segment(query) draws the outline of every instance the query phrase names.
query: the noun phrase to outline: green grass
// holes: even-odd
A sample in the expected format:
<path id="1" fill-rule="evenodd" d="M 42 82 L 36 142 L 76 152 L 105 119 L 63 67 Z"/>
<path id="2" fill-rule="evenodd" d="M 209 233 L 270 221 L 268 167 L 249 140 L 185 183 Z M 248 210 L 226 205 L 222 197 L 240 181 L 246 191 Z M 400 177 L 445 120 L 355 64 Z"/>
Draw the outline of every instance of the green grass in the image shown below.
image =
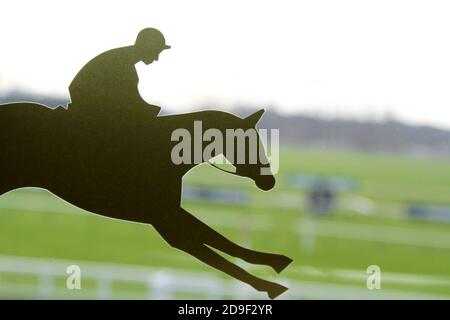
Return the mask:
<path id="1" fill-rule="evenodd" d="M 450 225 L 427 223 L 409 220 L 403 215 L 392 217 L 381 212 L 368 216 L 349 214 L 345 212 L 312 220 L 308 214 L 296 208 L 282 208 L 272 206 L 270 201 L 263 202 L 266 197 L 296 191 L 290 190 L 287 180 L 289 173 L 312 173 L 324 175 L 343 175 L 358 178 L 361 188 L 355 192 L 376 201 L 393 201 L 401 206 L 413 202 L 450 204 L 450 162 L 381 155 L 365 155 L 345 152 L 287 149 L 283 149 L 280 158 L 280 168 L 277 187 L 269 193 L 259 192 L 250 180 L 227 176 L 211 167 L 205 165 L 193 170 L 185 180 L 188 184 L 230 186 L 250 191 L 252 202 L 247 206 L 220 206 L 212 204 L 183 202 L 184 207 L 233 241 L 263 251 L 281 252 L 291 257 L 296 261 L 282 274 L 288 278 L 322 283 L 351 284 L 362 288 L 366 286 L 365 279 L 340 277 L 335 275 L 333 270 L 358 270 L 363 276 L 368 265 L 379 265 L 383 273 L 415 275 L 419 280 L 422 275 L 450 279 Z M 212 272 L 218 276 L 222 275 L 186 254 L 170 247 L 151 226 L 109 219 L 81 211 L 47 193 L 16 191 L 0 197 L 0 255 L 141 265 Z M 383 289 L 388 289 L 444 295 L 450 297 L 450 282 L 426 284 L 390 281 L 383 282 Z M 312 223 L 317 231 L 315 250 L 309 250 L 302 245 L 306 238 L 296 231 L 305 223 Z M 273 271 L 261 266 L 247 266 L 256 274 L 266 277 L 274 277 Z M 302 271 L 304 266 L 316 268 L 323 273 L 319 275 Z M 354 232 L 361 228 L 361 238 Z M 432 244 L 417 245 L 422 240 Z M 383 237 L 396 241 L 384 241 Z"/>
<path id="2" fill-rule="evenodd" d="M 361 186 L 359 193 L 377 199 L 419 202 L 436 202 L 450 204 L 450 161 L 446 160 L 426 159 L 413 159 L 401 156 L 385 155 L 361 154 L 348 152 L 284 149 L 281 158 L 280 174 L 285 175 L 286 173 L 302 171 L 326 175 L 346 175 L 354 177 L 360 180 Z"/>

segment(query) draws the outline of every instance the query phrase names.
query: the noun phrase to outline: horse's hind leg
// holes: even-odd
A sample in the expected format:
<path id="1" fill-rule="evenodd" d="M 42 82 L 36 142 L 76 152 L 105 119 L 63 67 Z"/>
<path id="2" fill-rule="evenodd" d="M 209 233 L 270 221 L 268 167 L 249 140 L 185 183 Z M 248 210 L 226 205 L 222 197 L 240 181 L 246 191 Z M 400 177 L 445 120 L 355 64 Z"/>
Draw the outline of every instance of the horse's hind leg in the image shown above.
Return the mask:
<path id="1" fill-rule="evenodd" d="M 220 234 L 216 231 L 190 214 L 190 213 L 181 208 L 180 209 L 182 211 L 177 217 L 182 218 L 183 222 L 181 225 L 185 228 L 195 230 L 201 242 L 206 244 L 232 256 L 240 258 L 250 263 L 267 265 L 272 267 L 275 271 L 279 273 L 293 261 L 289 258 L 283 255 L 260 252 L 241 247 Z"/>
<path id="2" fill-rule="evenodd" d="M 276 283 L 261 279 L 250 274 L 241 268 L 230 262 L 202 243 L 198 241 L 198 237 L 192 237 L 191 234 L 197 232 L 197 230 L 189 230 L 186 226 L 172 225 L 172 223 L 178 223 L 173 221 L 170 226 L 164 223 L 162 224 L 152 224 L 161 235 L 171 246 L 186 252 L 203 262 L 233 277 L 250 285 L 258 291 L 265 291 L 272 300 L 287 290 L 288 288 L 285 287 Z"/>

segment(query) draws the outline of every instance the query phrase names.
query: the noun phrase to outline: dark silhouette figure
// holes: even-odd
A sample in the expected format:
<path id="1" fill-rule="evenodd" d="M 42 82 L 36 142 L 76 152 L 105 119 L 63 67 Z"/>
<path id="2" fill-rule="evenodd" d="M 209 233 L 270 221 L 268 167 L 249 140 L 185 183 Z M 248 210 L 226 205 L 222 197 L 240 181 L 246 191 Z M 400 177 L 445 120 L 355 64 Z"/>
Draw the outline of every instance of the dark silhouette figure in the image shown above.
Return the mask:
<path id="1" fill-rule="evenodd" d="M 69 106 L 72 112 L 77 112 L 96 120 L 103 120 L 107 121 L 129 115 L 131 113 L 140 113 L 147 121 L 156 117 L 160 111 L 160 107 L 149 104 L 141 98 L 138 89 L 138 75 L 135 68 L 135 64 L 141 61 L 148 65 L 155 61 L 158 61 L 159 55 L 163 50 L 171 48 L 165 43 L 165 39 L 161 32 L 153 28 L 146 28 L 139 32 L 134 45 L 112 49 L 97 56 L 86 64 L 79 72 L 69 86 L 69 90 L 72 102 Z"/>
<path id="2" fill-rule="evenodd" d="M 309 197 L 309 206 L 312 213 L 321 214 L 326 214 L 330 213 L 333 209 L 336 201 L 336 193 L 330 184 L 325 181 L 318 180 L 315 184 L 310 192 Z"/>
<path id="3" fill-rule="evenodd" d="M 218 254 L 213 248 L 251 263 L 267 265 L 280 272 L 291 263 L 291 259 L 283 255 L 259 252 L 244 248 L 232 242 L 209 227 L 181 207 L 182 177 L 197 163 L 175 165 L 171 158 L 171 152 L 178 141 L 172 141 L 171 136 L 175 129 L 184 128 L 194 136 L 194 121 L 202 121 L 203 129 L 216 128 L 226 137 L 226 129 L 254 129 L 264 111 L 259 111 L 243 119 L 228 113 L 217 111 L 207 111 L 158 117 L 152 120 L 142 117 L 144 111 L 139 111 L 140 101 L 135 94 L 120 91 L 136 90 L 135 87 L 122 87 L 119 81 L 110 80 L 107 87 L 97 89 L 102 93 L 95 96 L 95 86 L 91 99 L 87 91 L 76 98 L 68 110 L 61 107 L 54 109 L 35 103 L 15 103 L 0 105 L 0 195 L 20 187 L 40 187 L 78 207 L 93 213 L 109 217 L 152 225 L 171 246 L 184 251 L 213 267 L 252 286 L 257 290 L 266 292 L 273 299 L 288 289 L 284 286 L 255 277 Z M 235 165 L 237 175 L 252 179 L 261 190 L 269 190 L 275 185 L 274 175 L 261 175 L 261 168 L 271 166 L 264 160 L 254 164 L 237 164 L 224 150 L 223 155 Z M 118 97 L 123 97 L 119 104 L 105 96 L 107 91 Z M 110 106 L 114 119 L 107 116 Z M 127 114 L 122 118 L 116 118 L 120 113 Z M 151 108 L 145 106 L 151 115 Z M 203 148 L 210 142 L 203 142 Z M 72 88 L 84 87 L 80 84 Z M 93 115 L 102 117 L 92 119 Z"/>

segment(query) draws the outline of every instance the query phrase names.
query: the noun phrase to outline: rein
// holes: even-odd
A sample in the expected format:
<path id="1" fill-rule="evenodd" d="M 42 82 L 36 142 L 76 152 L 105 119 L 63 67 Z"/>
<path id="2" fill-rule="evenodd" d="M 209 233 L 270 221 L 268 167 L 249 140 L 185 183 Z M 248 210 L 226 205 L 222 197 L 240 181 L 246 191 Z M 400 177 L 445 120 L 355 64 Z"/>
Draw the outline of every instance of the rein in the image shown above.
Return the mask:
<path id="1" fill-rule="evenodd" d="M 213 163 L 212 163 L 208 161 L 207 162 L 207 163 L 215 168 L 224 172 L 230 174 L 238 176 L 241 176 L 239 175 L 235 172 L 229 171 L 221 168 Z"/>

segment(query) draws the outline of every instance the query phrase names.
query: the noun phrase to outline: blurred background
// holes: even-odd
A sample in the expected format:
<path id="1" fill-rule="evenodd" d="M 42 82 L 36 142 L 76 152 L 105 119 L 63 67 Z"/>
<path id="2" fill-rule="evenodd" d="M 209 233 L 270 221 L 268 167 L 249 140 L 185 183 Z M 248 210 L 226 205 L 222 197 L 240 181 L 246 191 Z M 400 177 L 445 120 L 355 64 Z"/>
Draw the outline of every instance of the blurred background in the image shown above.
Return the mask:
<path id="1" fill-rule="evenodd" d="M 219 4 L 208 1 L 93 1 L 85 4 L 74 1 L 2 1 L 2 18 L 0 22 L 0 103 L 27 100 L 54 106 L 68 103 L 68 86 L 79 69 L 94 56 L 111 48 L 133 44 L 138 31 L 145 27 L 155 27 L 163 32 L 172 49 L 163 52 L 158 62 L 147 66 L 138 63 L 141 95 L 150 103 L 161 105 L 166 114 L 212 108 L 230 111 L 242 116 L 262 107 L 268 110 L 258 127 L 280 129 L 280 168 L 275 189 L 269 192 L 259 191 L 251 181 L 230 176 L 204 164 L 196 168 L 184 178 L 183 207 L 237 243 L 257 250 L 284 253 L 295 260 L 280 276 L 267 268 L 233 260 L 254 274 L 283 283 L 291 288 L 281 299 L 450 299 L 450 109 L 450 48 L 448 41 L 450 4 L 445 1 L 229 1 Z M 167 245 L 152 227 L 100 217 L 78 209 L 41 189 L 20 189 L 0 197 L 0 294 L 1 298 L 112 299 L 224 298 L 228 299 L 261 298 L 265 296 Z M 81 267 L 81 290 L 68 290 L 66 269 L 70 264 Z M 369 290 L 367 268 L 376 265 L 381 271 L 381 288 Z"/>

